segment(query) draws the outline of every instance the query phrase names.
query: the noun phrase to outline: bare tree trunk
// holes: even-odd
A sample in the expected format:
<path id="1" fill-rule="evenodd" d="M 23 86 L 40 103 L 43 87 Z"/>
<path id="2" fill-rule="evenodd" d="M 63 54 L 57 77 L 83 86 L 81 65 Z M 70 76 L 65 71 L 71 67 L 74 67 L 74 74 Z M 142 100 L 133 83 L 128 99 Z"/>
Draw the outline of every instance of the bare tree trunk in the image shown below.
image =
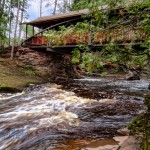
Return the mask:
<path id="1" fill-rule="evenodd" d="M 11 52 L 11 59 L 13 59 L 14 55 L 14 49 L 16 42 L 17 29 L 19 17 L 20 4 L 20 0 L 18 0 L 17 13 L 16 17 L 16 21 L 14 33 L 14 38 Z"/>
<path id="2" fill-rule="evenodd" d="M 40 0 L 40 17 L 42 17 L 42 0 Z"/>
<path id="3" fill-rule="evenodd" d="M 43 0 L 40 0 L 40 17 L 42 17 L 42 4 Z M 39 33 L 41 30 L 42 29 L 39 29 Z"/>
<path id="4" fill-rule="evenodd" d="M 57 0 L 55 0 L 54 8 L 53 13 L 54 14 L 56 14 L 57 2 Z"/>
<path id="5" fill-rule="evenodd" d="M 11 31 L 12 27 L 11 29 L 12 23 L 11 18 L 9 21 L 9 47 L 11 44 L 11 33 L 12 33 Z"/>
<path id="6" fill-rule="evenodd" d="M 0 8 L 2 8 L 2 0 L 0 2 Z"/>
<path id="7" fill-rule="evenodd" d="M 71 2 L 70 0 L 68 2 L 69 11 L 70 10 Z"/>
<path id="8" fill-rule="evenodd" d="M 64 3 L 64 13 L 66 13 L 67 12 L 68 2 L 69 1 L 65 0 Z"/>
<path id="9" fill-rule="evenodd" d="M 10 0 L 9 13 L 9 47 L 11 44 L 10 45 L 11 42 L 11 32 L 12 18 L 11 14 L 12 12 L 12 0 Z"/>
<path id="10" fill-rule="evenodd" d="M 21 19 L 20 21 L 22 24 L 24 12 L 25 0 L 23 0 L 23 2 L 21 14 Z M 19 47 L 21 43 L 20 44 L 21 36 L 22 26 L 20 24 L 19 30 L 18 43 Z"/>

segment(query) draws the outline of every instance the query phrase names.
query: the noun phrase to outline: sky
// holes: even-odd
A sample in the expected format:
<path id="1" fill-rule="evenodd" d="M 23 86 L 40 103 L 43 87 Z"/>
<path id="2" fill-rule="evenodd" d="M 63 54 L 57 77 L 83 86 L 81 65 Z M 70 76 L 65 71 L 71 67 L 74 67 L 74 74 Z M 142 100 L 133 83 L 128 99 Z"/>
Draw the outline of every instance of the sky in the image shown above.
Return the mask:
<path id="1" fill-rule="evenodd" d="M 30 0 L 29 5 L 30 5 L 27 10 L 27 12 L 28 16 L 29 16 L 27 20 L 24 21 L 31 21 L 39 17 L 40 15 L 40 0 Z M 54 8 L 54 4 L 55 0 L 43 0 L 42 12 L 42 16 L 45 16 L 52 15 L 53 10 Z M 60 6 L 63 4 L 64 0 L 58 0 L 58 1 L 57 5 Z M 49 3 L 51 4 L 47 7 L 45 7 L 46 3 L 50 2 Z M 56 11 L 58 14 L 59 10 L 60 7 L 57 7 Z M 72 4 L 72 0 L 68 0 L 71 2 Z"/>
<path id="2" fill-rule="evenodd" d="M 28 9 L 27 8 L 27 13 L 29 16 L 27 20 L 28 21 L 34 20 L 35 19 L 39 17 L 40 13 L 40 0 L 32 0 L 31 2 L 30 0 L 30 5 Z M 47 2 L 43 2 L 42 12 L 42 16 L 44 16 L 51 15 L 51 11 L 52 13 L 51 8 L 53 8 L 53 6 L 52 5 L 48 7 L 45 7 L 46 3 Z"/>

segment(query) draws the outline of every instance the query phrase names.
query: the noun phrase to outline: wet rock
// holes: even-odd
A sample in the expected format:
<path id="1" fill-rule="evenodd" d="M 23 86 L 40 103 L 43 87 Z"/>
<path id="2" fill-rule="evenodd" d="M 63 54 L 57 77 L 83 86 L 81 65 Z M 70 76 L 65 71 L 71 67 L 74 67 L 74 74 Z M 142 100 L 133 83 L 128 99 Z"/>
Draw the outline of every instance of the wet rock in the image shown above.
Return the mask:
<path id="1" fill-rule="evenodd" d="M 110 99 L 106 98 L 108 99 L 101 99 L 100 102 L 103 103 L 108 104 L 112 104 L 117 102 L 117 100 L 111 99 Z"/>
<path id="2" fill-rule="evenodd" d="M 139 76 L 138 72 L 134 71 L 129 71 L 125 78 L 127 79 L 125 80 L 140 80 L 140 76 Z"/>
<path id="3" fill-rule="evenodd" d="M 150 85 L 149 83 L 148 88 L 150 91 Z"/>
<path id="4" fill-rule="evenodd" d="M 0 84 L 0 93 L 13 93 L 20 92 L 20 90 L 12 87 L 2 86 Z"/>
<path id="5" fill-rule="evenodd" d="M 125 136 L 129 136 L 129 132 L 128 128 L 125 128 L 117 130 L 118 133 Z"/>

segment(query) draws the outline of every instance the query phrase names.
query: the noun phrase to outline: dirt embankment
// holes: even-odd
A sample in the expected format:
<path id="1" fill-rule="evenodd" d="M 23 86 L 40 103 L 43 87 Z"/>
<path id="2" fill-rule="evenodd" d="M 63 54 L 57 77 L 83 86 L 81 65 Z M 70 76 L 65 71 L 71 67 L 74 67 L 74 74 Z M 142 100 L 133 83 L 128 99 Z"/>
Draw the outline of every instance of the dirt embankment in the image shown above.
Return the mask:
<path id="1" fill-rule="evenodd" d="M 18 64 L 17 60 L 10 60 L 10 58 L 1 58 L 0 56 L 0 92 L 8 92 L 22 89 L 23 87 L 29 85 L 27 84 L 36 83 L 40 83 L 45 82 L 46 78 L 45 80 L 44 78 L 39 76 L 35 71 L 30 68 L 23 68 L 18 66 Z"/>
<path id="2" fill-rule="evenodd" d="M 17 59 L 11 60 L 10 57 L 10 51 L 9 51 L 2 55 L 0 55 L 0 92 L 5 91 L 11 92 L 9 91 L 13 89 L 12 88 L 16 89 L 20 89 L 27 85 L 31 83 L 36 83 L 36 84 L 45 82 L 51 80 L 66 80 L 72 78 L 77 78 L 79 75 L 70 62 L 70 55 L 57 55 L 59 54 L 43 51 L 37 50 L 37 51 L 29 49 L 30 48 L 19 48 L 15 53 L 15 58 Z"/>

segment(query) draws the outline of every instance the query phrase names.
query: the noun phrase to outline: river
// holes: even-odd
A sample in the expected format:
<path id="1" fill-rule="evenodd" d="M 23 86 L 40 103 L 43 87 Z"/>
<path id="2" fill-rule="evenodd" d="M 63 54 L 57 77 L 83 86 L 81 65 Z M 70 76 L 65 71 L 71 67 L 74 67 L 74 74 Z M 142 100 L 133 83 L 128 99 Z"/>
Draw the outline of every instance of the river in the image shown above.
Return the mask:
<path id="1" fill-rule="evenodd" d="M 117 130 L 127 126 L 129 122 L 146 109 L 143 103 L 143 95 L 148 92 L 148 88 L 149 80 L 127 81 L 116 78 L 87 78 L 83 79 L 63 81 L 56 83 L 50 83 L 38 85 L 31 85 L 23 90 L 23 92 L 14 94 L 6 93 L 0 93 L 0 150 L 93 150 L 99 147 L 107 145 L 114 145 L 118 143 L 112 139 L 115 136 L 119 136 Z"/>

